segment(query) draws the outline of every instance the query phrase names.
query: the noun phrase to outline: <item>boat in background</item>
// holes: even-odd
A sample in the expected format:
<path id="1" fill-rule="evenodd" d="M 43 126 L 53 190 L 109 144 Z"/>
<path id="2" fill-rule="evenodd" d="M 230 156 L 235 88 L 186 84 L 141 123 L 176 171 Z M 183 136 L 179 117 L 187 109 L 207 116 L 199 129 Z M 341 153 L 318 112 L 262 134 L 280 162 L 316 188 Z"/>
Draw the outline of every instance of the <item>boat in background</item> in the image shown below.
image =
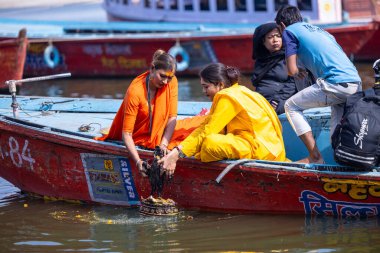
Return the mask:
<path id="1" fill-rule="evenodd" d="M 376 23 L 379 28 L 378 28 L 367 42 L 363 45 L 361 49 L 357 51 L 354 57 L 356 60 L 367 61 L 371 61 L 376 58 L 380 58 L 380 49 L 379 45 L 380 41 L 380 17 L 377 17 L 377 18 L 372 21 Z"/>
<path id="2" fill-rule="evenodd" d="M 184 22 L 223 23 L 245 23 L 258 24 L 274 20 L 278 10 L 282 5 L 291 4 L 299 8 L 303 17 L 313 24 L 342 23 L 342 6 L 341 1 L 335 0 L 291 0 L 287 1 L 279 0 L 185 0 L 159 0 L 155 1 L 145 0 L 133 0 L 129 1 L 113 0 L 103 0 L 103 7 L 106 11 L 110 20 L 176 22 Z"/>
<path id="3" fill-rule="evenodd" d="M 8 80 L 15 79 L 22 79 L 24 69 L 24 65 L 26 58 L 28 41 L 26 37 L 26 29 L 21 29 L 18 34 L 17 38 L 8 39 L 0 41 L 0 90 L 8 89 L 8 86 L 4 83 Z"/>
<path id="4" fill-rule="evenodd" d="M 368 21 L 373 20 L 373 22 L 380 23 L 380 1 L 364 0 L 342 0 L 345 19 L 355 21 Z M 355 58 L 357 60 L 363 60 L 370 61 L 376 58 L 380 58 L 380 47 L 378 46 L 380 41 L 380 28 L 374 34 L 360 50 L 356 53 Z"/>
<path id="5" fill-rule="evenodd" d="M 124 76 L 135 76 L 149 69 L 153 53 L 159 48 L 163 49 L 174 55 L 179 60 L 177 75 L 197 75 L 204 66 L 210 63 L 219 62 L 239 68 L 242 73 L 248 74 L 253 71 L 252 48 L 253 33 L 256 25 L 248 24 L 223 24 L 179 23 L 113 22 L 109 23 L 91 22 L 50 22 L 0 19 L 0 38 L 7 38 L 17 37 L 13 32 L 21 27 L 26 27 L 28 31 L 29 44 L 24 71 L 24 76 L 29 77 L 33 76 L 50 75 L 69 71 L 75 77 Z M 379 28 L 379 22 L 359 22 L 357 23 L 325 24 L 320 26 L 333 34 L 348 56 L 354 56 L 373 35 Z"/>
<path id="6" fill-rule="evenodd" d="M 160 47 L 175 56 L 178 62 L 177 75 L 197 75 L 204 66 L 210 63 L 220 62 L 239 68 L 244 75 L 252 73 L 254 65 L 252 58 L 253 36 L 255 28 L 261 23 L 273 20 L 280 6 L 288 3 L 298 6 L 307 21 L 320 26 L 332 34 L 348 56 L 352 59 L 357 59 L 358 52 L 371 49 L 363 48 L 379 31 L 380 23 L 376 20 L 352 22 L 342 19 L 342 2 L 335 0 L 257 0 L 253 1 L 241 0 L 143 0 L 122 1 L 118 0 L 104 0 L 103 6 L 109 15 L 118 19 L 128 20 L 131 22 L 57 22 L 25 21 L 4 19 L 0 20 L 0 37 L 11 36 L 13 30 L 20 25 L 28 27 L 30 42 L 24 72 L 25 76 L 38 76 L 69 72 L 75 77 L 126 76 L 135 76 L 149 68 L 153 53 Z M 372 60 L 379 58 L 375 55 L 371 59 L 371 53 L 366 55 Z M 145 22 L 133 22 L 129 20 L 136 20 Z"/>
<path id="7" fill-rule="evenodd" d="M 380 15 L 380 1 L 366 0 L 342 0 L 342 2 L 343 16 L 347 16 L 344 18 L 347 18 L 351 20 L 368 20 L 377 19 Z"/>
<path id="8" fill-rule="evenodd" d="M 0 176 L 7 180 L 26 193 L 48 199 L 74 201 L 80 203 L 88 203 L 118 205 L 130 207 L 140 206 L 142 198 L 148 197 L 151 191 L 149 180 L 142 177 L 120 141 L 105 142 L 94 140 L 94 136 L 101 136 L 100 129 L 110 126 L 122 100 L 104 99 L 87 99 L 56 97 L 18 97 L 17 101 L 22 109 L 18 114 L 11 107 L 14 97 L 0 95 L 0 156 L 2 163 L 0 170 Z M 317 143 L 326 161 L 324 165 L 312 164 L 307 165 L 290 162 L 276 162 L 257 160 L 222 161 L 209 163 L 203 163 L 193 158 L 183 158 L 178 161 L 174 177 L 164 187 L 162 197 L 173 199 L 180 208 L 232 213 L 263 213 L 353 216 L 363 217 L 380 215 L 380 175 L 379 168 L 370 169 L 342 167 L 334 163 L 329 138 L 330 112 L 328 108 L 317 108 L 306 112 L 306 116 L 311 124 Z M 282 124 L 287 157 L 294 161 L 307 155 L 307 151 L 283 114 L 279 116 Z M 204 108 L 210 108 L 211 102 L 179 102 L 179 118 L 188 117 L 196 114 Z M 152 160 L 154 151 L 138 148 L 139 156 L 143 159 Z"/>
<path id="9" fill-rule="evenodd" d="M 246 0 L 159 0 L 155 1 L 145 0 L 133 0 L 129 1 L 109 0 L 103 0 L 103 7 L 107 13 L 109 20 L 129 20 L 167 22 L 186 22 L 190 23 L 197 22 L 211 23 L 250 24 L 259 24 L 274 20 L 278 10 L 282 5 L 289 4 L 296 6 L 300 9 L 302 15 L 306 21 L 316 25 L 329 24 L 364 22 L 380 23 L 380 1 L 364 0 L 283 0 L 256 0 L 252 1 Z M 380 47 L 377 46 L 380 40 L 380 29 L 378 28 L 371 38 L 364 37 L 365 43 L 361 43 L 361 48 L 356 51 L 347 51 L 347 45 L 342 44 L 352 44 L 354 39 L 363 38 L 355 36 L 359 34 L 351 34 L 344 38 L 337 38 L 338 42 L 342 45 L 345 51 L 352 59 L 361 60 L 374 60 L 380 57 Z"/>

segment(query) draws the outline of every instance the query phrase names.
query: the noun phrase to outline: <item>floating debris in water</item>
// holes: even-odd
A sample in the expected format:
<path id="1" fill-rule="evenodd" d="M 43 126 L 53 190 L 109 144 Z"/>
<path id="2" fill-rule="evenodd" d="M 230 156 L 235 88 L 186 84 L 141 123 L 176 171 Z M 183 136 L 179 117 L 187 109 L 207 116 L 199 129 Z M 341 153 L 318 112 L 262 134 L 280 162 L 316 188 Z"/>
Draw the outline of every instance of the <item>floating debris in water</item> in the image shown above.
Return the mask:
<path id="1" fill-rule="evenodd" d="M 152 197 L 154 196 L 150 196 L 147 198 L 142 200 L 141 203 L 140 209 L 140 213 L 146 215 L 156 215 L 160 216 L 171 215 L 177 215 L 179 212 L 175 202 L 171 199 L 164 199 L 160 197 L 156 198 Z"/>
<path id="2" fill-rule="evenodd" d="M 77 211 L 69 211 L 71 212 L 63 211 L 55 211 L 49 214 L 55 219 L 61 221 L 68 221 L 76 223 L 91 223 L 91 221 L 97 220 L 93 212 L 84 213 Z"/>

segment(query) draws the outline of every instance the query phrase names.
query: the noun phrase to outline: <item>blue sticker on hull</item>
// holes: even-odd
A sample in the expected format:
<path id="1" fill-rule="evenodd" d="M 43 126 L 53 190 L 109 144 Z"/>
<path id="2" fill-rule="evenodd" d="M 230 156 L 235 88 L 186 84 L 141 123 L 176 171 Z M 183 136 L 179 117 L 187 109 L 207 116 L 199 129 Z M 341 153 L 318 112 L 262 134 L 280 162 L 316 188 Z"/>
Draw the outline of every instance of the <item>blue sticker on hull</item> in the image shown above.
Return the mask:
<path id="1" fill-rule="evenodd" d="M 134 182 L 132 174 L 131 167 L 129 160 L 123 157 L 116 157 L 118 156 L 91 154 L 86 153 L 81 154 L 84 170 L 86 175 L 87 183 L 90 195 L 93 201 L 107 204 L 126 205 L 130 206 L 133 205 L 140 205 L 139 198 Z"/>

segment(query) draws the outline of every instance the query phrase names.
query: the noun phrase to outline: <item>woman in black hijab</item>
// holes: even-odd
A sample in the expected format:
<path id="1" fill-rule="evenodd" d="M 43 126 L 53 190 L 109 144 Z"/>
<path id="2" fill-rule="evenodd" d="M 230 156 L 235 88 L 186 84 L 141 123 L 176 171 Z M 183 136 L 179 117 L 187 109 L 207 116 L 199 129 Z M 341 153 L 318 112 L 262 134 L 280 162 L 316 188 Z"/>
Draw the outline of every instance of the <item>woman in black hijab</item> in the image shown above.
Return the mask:
<path id="1" fill-rule="evenodd" d="M 282 44 L 282 37 L 277 25 L 273 22 L 258 26 L 255 30 L 253 40 L 253 60 L 255 60 L 255 66 L 252 78 L 252 84 L 256 87 L 256 91 L 266 98 L 274 108 L 277 114 L 281 114 L 284 113 L 284 104 L 287 99 L 299 91 L 313 83 L 311 74 L 303 79 L 296 79 L 288 75 L 285 59 L 285 53 Z"/>

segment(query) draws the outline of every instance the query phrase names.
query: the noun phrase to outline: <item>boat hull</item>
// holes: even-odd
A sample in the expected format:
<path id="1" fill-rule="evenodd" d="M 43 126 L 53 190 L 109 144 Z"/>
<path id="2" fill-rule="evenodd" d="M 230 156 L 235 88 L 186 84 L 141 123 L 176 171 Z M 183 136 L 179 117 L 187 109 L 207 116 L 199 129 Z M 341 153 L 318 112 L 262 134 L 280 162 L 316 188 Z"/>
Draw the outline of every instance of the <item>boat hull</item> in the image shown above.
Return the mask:
<path id="1" fill-rule="evenodd" d="M 253 62 L 251 56 L 233 57 L 239 55 L 243 52 L 251 51 L 252 43 L 252 34 L 242 34 L 238 35 L 214 36 L 187 37 L 155 38 L 148 37 L 137 39 L 118 38 L 108 39 L 95 39 L 64 41 L 55 41 L 53 44 L 57 50 L 56 64 L 52 67 L 48 67 L 44 57 L 44 53 L 49 44 L 48 42 L 40 43 L 32 43 L 28 50 L 27 59 L 24 71 L 27 76 L 47 75 L 56 73 L 69 72 L 74 76 L 132 76 L 140 74 L 148 69 L 152 60 L 152 56 L 157 49 L 163 49 L 168 52 L 179 40 L 181 45 L 189 55 L 189 67 L 177 73 L 182 74 L 198 75 L 200 69 L 206 65 L 213 62 L 223 62 L 229 65 L 233 65 L 241 69 L 243 73 L 248 73 L 252 71 L 253 67 Z M 183 61 L 180 55 L 176 58 L 179 62 Z"/>
<path id="2" fill-rule="evenodd" d="M 365 171 L 359 168 L 347 168 L 331 164 L 306 166 L 294 163 L 280 163 L 265 161 L 242 161 L 229 171 L 224 171 L 236 161 L 225 161 L 209 163 L 203 163 L 192 158 L 184 158 L 179 161 L 174 176 L 164 187 L 163 197 L 173 199 L 181 208 L 233 213 L 256 213 L 309 214 L 344 216 L 370 216 L 379 215 L 380 201 L 380 173 L 376 171 Z M 15 120 L 7 116 L 0 117 L 0 157 L 2 161 L 0 168 L 0 176 L 11 182 L 25 192 L 53 199 L 126 206 L 138 206 L 141 199 L 149 196 L 151 191 L 148 180 L 139 174 L 135 165 L 129 158 L 124 146 L 118 143 L 94 141 L 90 135 L 70 130 L 65 130 L 65 125 L 77 128 L 86 117 L 85 112 L 76 112 L 83 105 L 88 105 L 93 111 L 96 107 L 87 100 L 71 99 L 66 101 L 76 108 L 66 115 L 67 107 L 62 107 L 65 102 L 50 100 L 56 106 L 63 108 L 61 113 L 44 116 L 25 116 L 30 120 Z M 308 117 L 314 127 L 319 121 L 319 128 L 315 132 L 317 142 L 326 141 L 329 127 L 324 126 L 322 112 L 316 112 Z M 280 117 L 284 127 L 284 136 L 289 157 L 302 153 L 298 144 L 288 132 L 288 124 L 284 122 L 285 117 Z M 138 149 L 141 159 L 152 160 L 153 151 Z M 26 111 L 27 103 L 40 106 L 41 99 L 21 100 Z M 113 114 L 104 116 L 97 114 L 92 119 L 106 118 L 110 123 Z M 39 117 L 44 124 L 37 124 L 30 121 Z M 103 102 L 103 107 L 108 109 L 112 107 Z M 37 112 L 29 111 L 30 115 Z M 321 150 L 326 149 L 320 144 Z"/>
<path id="3" fill-rule="evenodd" d="M 211 62 L 219 62 L 239 68 L 242 73 L 248 74 L 253 71 L 254 63 L 252 59 L 252 33 L 238 31 L 230 34 L 221 32 L 216 33 L 199 33 L 195 35 L 190 32 L 186 34 L 180 33 L 161 34 L 154 36 L 144 35 L 107 38 L 57 39 L 43 40 L 39 39 L 32 41 L 28 51 L 24 72 L 25 76 L 34 76 L 55 74 L 65 72 L 69 72 L 78 77 L 111 76 L 135 76 L 149 69 L 153 53 L 160 48 L 168 51 L 179 42 L 181 47 L 189 54 L 186 67 L 176 74 L 181 75 L 197 75 L 202 68 Z M 325 29 L 332 34 L 348 56 L 355 56 L 377 30 L 378 23 L 366 23 L 364 24 L 333 27 L 329 26 Z M 46 53 L 51 44 L 57 49 L 47 58 Z M 176 55 L 180 64 L 183 60 L 183 55 Z"/>
<path id="4" fill-rule="evenodd" d="M 379 204 L 380 191 L 379 178 L 357 174 L 343 174 L 269 168 L 263 168 L 259 166 L 239 166 L 224 177 L 219 184 L 215 180 L 225 167 L 224 163 L 214 163 L 206 164 L 193 160 L 183 160 L 178 163 L 174 178 L 164 187 L 163 197 L 174 199 L 181 208 L 222 212 L 302 214 L 371 216 L 379 214 L 380 202 Z M 0 141 L 3 149 L 8 145 L 8 157 L 5 152 L 0 175 L 24 191 L 53 199 L 132 206 L 139 205 L 141 199 L 150 196 L 150 188 L 147 179 L 140 176 L 135 167 L 125 156 L 120 156 L 120 151 L 114 151 L 112 155 L 103 153 L 94 145 L 61 143 L 57 144 L 45 137 L 30 137 L 2 130 Z M 148 153 L 141 158 L 146 159 L 150 158 Z M 25 148 L 29 153 L 21 154 Z"/>
<path id="5" fill-rule="evenodd" d="M 379 45 L 380 39 L 380 17 L 378 17 L 374 22 L 376 23 L 377 29 L 376 31 L 365 44 L 356 54 L 355 57 L 356 60 L 371 61 L 375 59 L 379 59 L 380 57 L 380 49 Z"/>

